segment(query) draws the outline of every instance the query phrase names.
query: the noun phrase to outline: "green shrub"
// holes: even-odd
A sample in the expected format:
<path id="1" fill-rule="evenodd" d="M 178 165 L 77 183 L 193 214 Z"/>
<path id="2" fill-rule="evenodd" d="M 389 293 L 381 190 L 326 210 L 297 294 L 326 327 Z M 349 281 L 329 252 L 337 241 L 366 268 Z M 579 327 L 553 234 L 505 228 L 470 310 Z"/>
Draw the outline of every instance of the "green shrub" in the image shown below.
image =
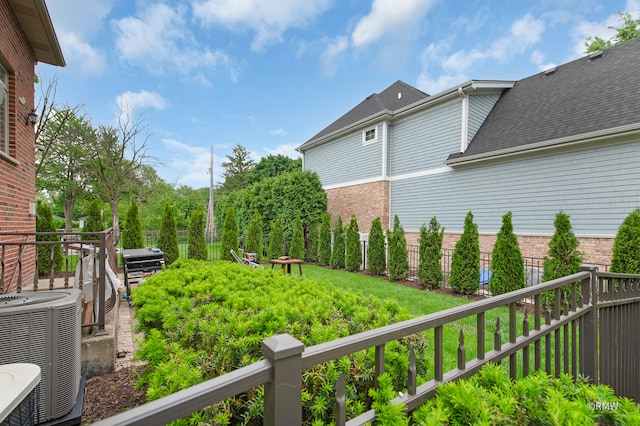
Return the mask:
<path id="1" fill-rule="evenodd" d="M 625 219 L 620 226 L 614 240 L 611 272 L 633 274 L 640 274 L 640 208 L 635 208 Z"/>
<path id="2" fill-rule="evenodd" d="M 317 262 L 318 260 L 319 229 L 319 223 L 314 223 L 309 226 L 308 231 L 308 237 L 306 241 L 305 252 L 305 260 L 309 262 Z"/>
<path id="3" fill-rule="evenodd" d="M 357 220 L 355 216 L 352 216 L 346 232 L 346 242 L 345 265 L 347 269 L 352 272 L 359 271 L 362 263 L 362 248 Z"/>
<path id="4" fill-rule="evenodd" d="M 271 224 L 270 229 L 271 227 L 270 235 L 268 251 L 270 259 L 276 259 L 284 255 L 284 233 L 281 216 L 278 216 Z"/>
<path id="5" fill-rule="evenodd" d="M 173 206 L 167 203 L 164 208 L 161 225 L 158 236 L 158 248 L 164 252 L 164 257 L 166 265 L 170 265 L 179 258 L 178 238 L 177 227 Z"/>
<path id="6" fill-rule="evenodd" d="M 512 212 L 507 212 L 502 218 L 502 226 L 497 235 L 497 239 L 492 252 L 491 263 L 492 274 L 488 286 L 492 295 L 498 295 L 519 289 L 524 288 L 525 284 L 524 263 L 516 235 L 513 233 L 512 216 Z"/>
<path id="7" fill-rule="evenodd" d="M 134 197 L 132 198 L 127 213 L 125 227 L 122 237 L 122 245 L 123 249 L 134 249 L 143 248 L 144 244 L 142 234 L 142 228 L 140 220 L 138 205 Z"/>
<path id="8" fill-rule="evenodd" d="M 328 283 L 290 276 L 268 269 L 250 269 L 234 263 L 224 262 L 210 263 L 181 259 L 162 273 L 149 278 L 132 292 L 139 326 L 146 335 L 135 357 L 148 363 L 149 369 L 142 379 L 148 386 L 147 397 L 152 400 L 263 359 L 261 343 L 265 338 L 285 332 L 298 339 L 307 347 L 409 319 L 407 311 L 393 302 L 340 289 Z M 375 388 L 375 352 L 372 348 L 305 370 L 302 377 L 303 424 L 330 423 L 334 415 L 334 384 L 341 372 L 346 378 L 348 392 L 347 415 L 352 418 L 370 409 L 369 389 Z M 390 381 L 384 385 L 400 390 L 405 386 L 409 347 L 413 346 L 416 354 L 419 380 L 424 382 L 430 355 L 424 333 L 385 344 L 385 368 Z M 190 421 L 213 424 L 226 414 L 250 424 L 262 424 L 263 391 L 261 387 L 232 398 L 194 415 Z"/>
<path id="9" fill-rule="evenodd" d="M 433 289 L 440 288 L 443 281 L 443 275 L 441 263 L 444 228 L 442 229 L 435 216 L 431 219 L 428 230 L 424 223 L 420 229 L 419 252 L 419 265 L 417 271 L 417 275 L 420 281 L 426 288 Z"/>
<path id="10" fill-rule="evenodd" d="M 372 221 L 367 248 L 367 270 L 374 275 L 383 275 L 386 270 L 385 238 L 382 227 L 380 218 L 378 217 Z"/>
<path id="11" fill-rule="evenodd" d="M 87 218 L 83 227 L 82 232 L 102 232 L 105 228 L 101 207 L 99 201 L 94 199 L 95 200 L 90 201 L 87 207 Z M 82 234 L 81 239 L 85 241 L 90 240 L 98 240 L 100 235 L 94 234 Z"/>
<path id="12" fill-rule="evenodd" d="M 468 379 L 447 383 L 439 387 L 436 396 L 413 412 L 412 419 L 415 425 L 467 425 L 471 424 L 512 425 L 575 425 L 598 424 L 640 424 L 640 411 L 634 402 L 626 398 L 616 397 L 607 385 L 591 385 L 584 379 L 574 380 L 568 373 L 556 378 L 540 371 L 513 382 L 499 364 L 487 364 L 476 374 Z M 608 405 L 617 409 L 603 410 L 594 409 L 596 403 Z"/>
<path id="13" fill-rule="evenodd" d="M 330 261 L 330 266 L 335 269 L 340 269 L 345 267 L 345 238 L 343 226 L 341 217 L 338 215 L 333 231 L 333 244 L 331 256 Z"/>
<path id="14" fill-rule="evenodd" d="M 583 257 L 582 253 L 578 250 L 579 242 L 573 231 L 569 215 L 562 211 L 556 214 L 554 222 L 555 232 L 549 244 L 549 256 L 545 257 L 543 261 L 543 266 L 544 270 L 542 279 L 545 282 L 564 277 L 579 272 Z M 550 291 L 542 293 L 542 302 L 550 309 L 554 307 L 554 291 Z M 561 289 L 561 296 L 564 300 L 568 295 L 570 286 L 567 285 Z"/>
<path id="15" fill-rule="evenodd" d="M 250 253 L 256 253 L 257 259 L 259 261 L 264 257 L 263 250 L 262 227 L 262 219 L 259 212 L 256 208 L 251 218 L 247 230 L 247 235 L 245 245 L 245 250 Z"/>
<path id="16" fill-rule="evenodd" d="M 37 260 L 38 262 L 38 272 L 40 276 L 48 275 L 52 272 L 62 269 L 63 257 L 61 245 L 57 244 L 55 245 L 46 245 L 38 246 Z M 56 232 L 54 224 L 52 211 L 48 204 L 38 200 L 36 207 L 36 232 Z M 44 236 L 38 235 L 35 241 L 61 241 L 57 235 Z"/>
<path id="17" fill-rule="evenodd" d="M 408 278 L 409 272 L 409 268 L 408 257 L 405 234 L 404 230 L 401 225 L 397 214 L 394 218 L 394 223 L 393 230 L 391 233 L 391 238 L 388 238 L 389 248 L 389 275 L 391 280 L 403 280 Z"/>
<path id="18" fill-rule="evenodd" d="M 318 257 L 318 262 L 322 265 L 329 265 L 331 256 L 331 232 L 330 217 L 329 213 L 324 213 L 322 216 L 322 220 L 319 232 Z"/>
<path id="19" fill-rule="evenodd" d="M 301 221 L 299 217 L 296 217 L 289 253 L 289 256 L 295 259 L 304 259 L 304 233 Z"/>
<path id="20" fill-rule="evenodd" d="M 207 247 L 204 234 L 204 214 L 201 207 L 198 207 L 191 212 L 190 221 L 188 231 L 188 253 L 187 257 L 190 259 L 201 260 L 207 260 Z M 224 233 L 223 235 L 223 247 L 224 245 Z M 237 227 L 236 229 L 236 236 L 237 234 Z M 235 223 L 235 218 L 233 218 L 233 219 Z"/>
<path id="21" fill-rule="evenodd" d="M 457 293 L 469 294 L 473 294 L 477 292 L 479 288 L 479 262 L 480 258 L 479 239 L 477 226 L 473 221 L 473 215 L 470 210 L 465 218 L 464 228 L 463 233 L 454 248 L 451 263 L 451 268 L 449 282 L 450 287 Z"/>

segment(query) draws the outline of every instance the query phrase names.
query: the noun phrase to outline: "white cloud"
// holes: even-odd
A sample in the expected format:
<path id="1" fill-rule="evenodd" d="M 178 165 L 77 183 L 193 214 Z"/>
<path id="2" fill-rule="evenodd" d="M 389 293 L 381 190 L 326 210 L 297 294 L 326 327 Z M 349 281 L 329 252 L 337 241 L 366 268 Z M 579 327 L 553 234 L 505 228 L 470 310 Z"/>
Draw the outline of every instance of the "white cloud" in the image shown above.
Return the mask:
<path id="1" fill-rule="evenodd" d="M 277 128 L 279 129 L 274 129 L 269 132 L 270 135 L 275 136 L 284 136 L 287 134 L 286 130 L 285 130 L 281 128 Z"/>
<path id="2" fill-rule="evenodd" d="M 139 92 L 134 92 L 128 91 L 117 96 L 116 100 L 121 112 L 131 116 L 135 110 L 150 108 L 157 110 L 162 110 L 168 107 L 168 103 L 161 95 L 143 90 Z"/>
<path id="3" fill-rule="evenodd" d="M 301 154 L 294 149 L 299 145 L 295 144 L 282 144 L 272 148 L 266 148 L 264 149 L 267 155 L 276 155 L 281 154 L 294 159 L 300 158 Z"/>
<path id="4" fill-rule="evenodd" d="M 352 42 L 355 47 L 361 47 L 375 42 L 387 36 L 400 34 L 404 35 L 414 33 L 414 29 L 434 2 L 433 0 L 405 0 L 401 1 L 393 0 L 374 0 L 371 8 L 371 12 L 360 20 L 357 25 L 351 36 Z"/>
<path id="5" fill-rule="evenodd" d="M 104 53 L 94 48 L 89 44 L 81 39 L 77 34 L 68 32 L 60 31 L 59 39 L 65 58 L 66 62 L 74 67 L 77 67 L 82 75 L 94 76 L 105 72 L 107 68 L 107 63 Z"/>
<path id="6" fill-rule="evenodd" d="M 169 158 L 162 167 L 167 169 L 167 175 L 175 176 L 176 183 L 189 186 L 195 188 L 208 187 L 210 183 L 210 177 L 209 173 L 210 163 L 210 147 L 191 146 L 174 139 L 166 138 L 161 141 L 167 154 L 165 158 Z M 218 183 L 222 182 L 222 174 L 223 170 L 220 160 L 214 153 L 214 182 Z"/>
<path id="7" fill-rule="evenodd" d="M 348 38 L 345 36 L 338 36 L 331 40 L 323 40 L 326 42 L 326 46 L 319 58 L 323 71 L 326 76 L 334 76 L 337 70 L 337 66 L 336 62 L 339 62 L 343 54 L 348 48 Z"/>
<path id="8" fill-rule="evenodd" d="M 479 48 L 468 50 L 460 50 L 448 55 L 450 43 L 445 40 L 431 44 L 422 52 L 422 59 L 423 69 L 418 78 L 418 87 L 429 93 L 436 93 L 468 80 L 467 73 L 476 63 L 488 60 L 498 61 L 504 63 L 510 60 L 516 55 L 522 53 L 528 48 L 536 44 L 540 39 L 545 30 L 545 23 L 540 19 L 536 19 L 528 13 L 511 25 L 508 34 L 491 41 L 485 49 Z M 433 68 L 439 70 L 440 77 L 436 78 L 431 77 Z"/>
<path id="9" fill-rule="evenodd" d="M 181 6 L 172 8 L 164 4 L 151 4 L 137 16 L 129 16 L 113 22 L 116 33 L 116 46 L 123 60 L 131 64 L 145 67 L 149 72 L 159 74 L 168 72 L 191 76 L 193 80 L 206 86 L 210 85 L 206 74 L 212 70 L 222 67 L 229 70 L 231 81 L 237 80 L 237 72 L 230 57 L 221 50 L 213 50 L 197 42 L 186 21 L 186 8 Z"/>
<path id="10" fill-rule="evenodd" d="M 81 38 L 85 37 L 102 30 L 104 21 L 110 12 L 114 2 L 113 0 L 57 0 L 57 1 L 47 1 L 47 7 L 50 13 L 52 21 L 58 35 L 68 32 L 76 34 Z"/>
<path id="11" fill-rule="evenodd" d="M 616 30 L 609 27 L 619 27 L 622 25 L 618 12 L 609 16 L 602 21 L 588 21 L 582 20 L 574 27 L 573 32 L 574 47 L 572 53 L 572 59 L 584 56 L 586 48 L 585 41 L 587 37 L 599 37 L 605 40 L 609 40 L 616 35 Z M 637 19 L 640 14 L 640 0 L 627 0 L 624 11 L 630 13 L 633 18 Z"/>
<path id="12" fill-rule="evenodd" d="M 206 24 L 218 24 L 231 29 L 248 28 L 255 32 L 255 36 L 252 42 L 252 51 L 263 51 L 267 45 L 280 42 L 285 31 L 292 27 L 303 27 L 330 7 L 331 0 L 206 0 L 194 3 L 193 7 L 194 15 Z"/>
<path id="13" fill-rule="evenodd" d="M 551 62 L 552 63 L 545 63 L 545 57 L 543 53 L 537 50 L 534 50 L 531 54 L 530 58 L 533 64 L 534 63 L 540 71 L 543 71 L 556 67 L 556 64 Z"/>

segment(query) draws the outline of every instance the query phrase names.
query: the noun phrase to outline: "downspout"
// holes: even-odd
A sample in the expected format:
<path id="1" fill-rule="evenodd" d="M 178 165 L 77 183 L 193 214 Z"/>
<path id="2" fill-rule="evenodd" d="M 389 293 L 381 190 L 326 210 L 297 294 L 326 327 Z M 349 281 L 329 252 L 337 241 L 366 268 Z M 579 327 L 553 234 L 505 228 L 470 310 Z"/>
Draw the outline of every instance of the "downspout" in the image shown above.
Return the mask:
<path id="1" fill-rule="evenodd" d="M 468 121 L 469 103 L 468 96 L 463 89 L 461 85 L 458 89 L 458 94 L 462 97 L 461 120 L 460 150 L 461 153 L 465 152 L 467 147 L 468 135 Z"/>
<path id="2" fill-rule="evenodd" d="M 389 223 L 391 220 L 391 185 L 388 174 L 388 122 L 385 120 L 382 125 L 382 174 L 383 184 L 388 185 L 389 190 L 388 207 Z M 390 223 L 388 226 L 390 227 Z"/>

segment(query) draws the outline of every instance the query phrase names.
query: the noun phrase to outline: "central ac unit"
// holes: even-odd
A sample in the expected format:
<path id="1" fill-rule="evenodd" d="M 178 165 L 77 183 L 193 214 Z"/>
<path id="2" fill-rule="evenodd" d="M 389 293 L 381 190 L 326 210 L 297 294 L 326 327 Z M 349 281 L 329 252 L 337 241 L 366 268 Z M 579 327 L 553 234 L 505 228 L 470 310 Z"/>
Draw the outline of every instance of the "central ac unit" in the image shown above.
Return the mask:
<path id="1" fill-rule="evenodd" d="M 39 417 L 40 422 L 50 421 L 65 416 L 73 409 L 79 391 L 81 375 L 81 291 L 77 289 L 56 290 L 0 295 L 0 364 L 19 363 L 33 363 L 41 367 L 41 381 L 36 392 L 40 400 Z"/>

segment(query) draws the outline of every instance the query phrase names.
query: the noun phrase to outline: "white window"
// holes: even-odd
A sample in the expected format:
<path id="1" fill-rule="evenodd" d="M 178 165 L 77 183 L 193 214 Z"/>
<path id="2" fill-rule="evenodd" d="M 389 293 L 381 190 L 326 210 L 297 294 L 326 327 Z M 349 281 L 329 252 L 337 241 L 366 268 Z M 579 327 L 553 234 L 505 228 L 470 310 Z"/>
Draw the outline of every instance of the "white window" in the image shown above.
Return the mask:
<path id="1" fill-rule="evenodd" d="M 374 128 L 368 129 L 363 131 L 363 145 L 373 143 L 377 141 L 377 132 L 375 126 Z"/>
<path id="2" fill-rule="evenodd" d="M 8 112 L 9 108 L 8 85 L 8 73 L 0 64 L 0 152 L 7 154 L 9 153 L 9 116 Z"/>

